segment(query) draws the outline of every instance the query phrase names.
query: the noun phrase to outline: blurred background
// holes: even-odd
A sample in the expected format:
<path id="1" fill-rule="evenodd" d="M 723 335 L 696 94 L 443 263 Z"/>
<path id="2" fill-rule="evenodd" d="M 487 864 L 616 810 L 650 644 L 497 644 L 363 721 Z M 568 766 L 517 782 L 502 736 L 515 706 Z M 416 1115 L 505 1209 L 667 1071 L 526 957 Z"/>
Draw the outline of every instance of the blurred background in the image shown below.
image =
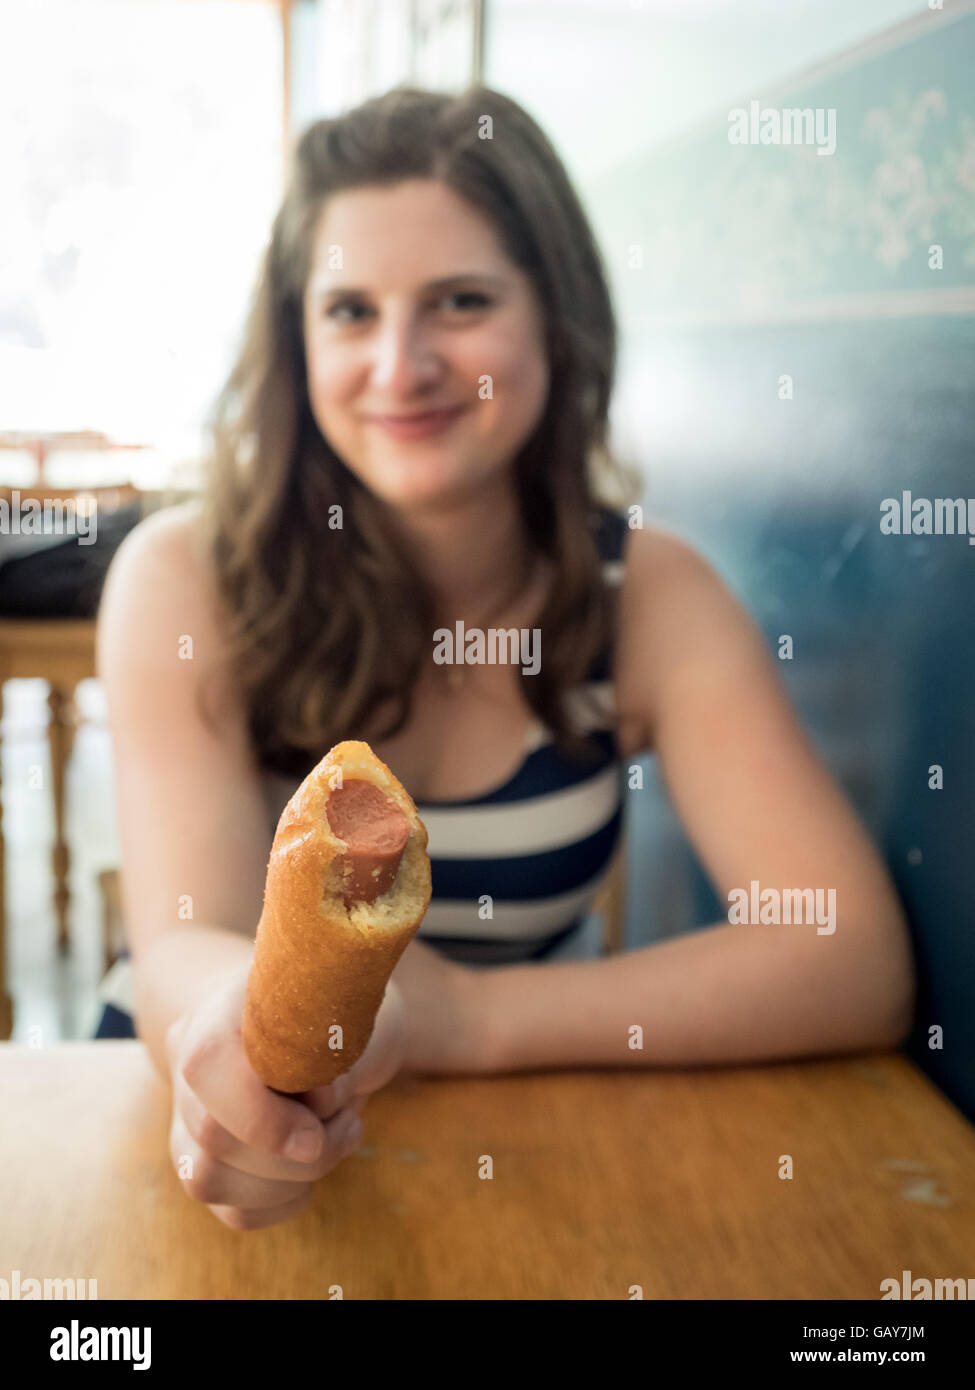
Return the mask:
<path id="1" fill-rule="evenodd" d="M 288 148 L 303 126 L 405 80 L 448 91 L 480 79 L 521 101 L 551 137 L 579 190 L 602 247 L 621 326 L 621 365 L 612 419 L 616 449 L 643 474 L 647 516 L 697 544 L 748 606 L 775 651 L 784 633 L 795 647 L 781 674 L 818 747 L 881 846 L 909 911 L 923 984 L 910 1053 L 959 1107 L 975 1119 L 974 890 L 968 875 L 975 820 L 975 552 L 964 535 L 884 534 L 879 527 L 884 498 L 966 499 L 975 489 L 975 0 L 637 0 L 0 0 L 0 487 L 40 496 L 95 490 L 108 531 L 198 488 L 205 459 L 204 417 L 228 369 L 282 185 Z M 53 592 L 64 556 L 5 558 L 0 535 L 0 666 L 7 979 L 14 1039 L 89 1037 L 99 1012 L 98 984 L 118 947 L 111 753 L 92 656 L 91 596 L 65 609 Z M 625 941 L 631 947 L 713 922 L 723 915 L 647 758 L 644 791 L 630 794 Z M 823 157 L 815 145 L 730 144 L 729 111 L 761 107 L 835 110 L 835 152 Z"/>

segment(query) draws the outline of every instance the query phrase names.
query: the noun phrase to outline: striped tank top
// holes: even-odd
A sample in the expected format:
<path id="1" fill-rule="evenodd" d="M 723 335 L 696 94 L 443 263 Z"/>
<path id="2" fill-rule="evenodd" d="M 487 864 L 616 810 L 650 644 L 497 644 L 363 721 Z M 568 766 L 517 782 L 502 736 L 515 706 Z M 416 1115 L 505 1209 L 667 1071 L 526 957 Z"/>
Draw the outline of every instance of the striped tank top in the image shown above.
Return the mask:
<path id="1" fill-rule="evenodd" d="M 587 681 L 567 699 L 574 726 L 585 731 L 600 755 L 586 764 L 560 754 L 546 728 L 537 719 L 530 730 L 521 765 L 505 783 L 479 798 L 415 802 L 428 831 L 433 897 L 417 936 L 449 958 L 465 964 L 505 964 L 541 959 L 581 928 L 610 867 L 622 829 L 624 774 L 614 732 L 615 696 L 612 679 L 612 645 L 608 642 L 588 673 Z M 604 583 L 618 589 L 622 579 L 626 518 L 607 508 L 598 508 L 593 521 Z M 298 783 L 273 772 L 264 771 L 265 794 L 273 826 Z"/>

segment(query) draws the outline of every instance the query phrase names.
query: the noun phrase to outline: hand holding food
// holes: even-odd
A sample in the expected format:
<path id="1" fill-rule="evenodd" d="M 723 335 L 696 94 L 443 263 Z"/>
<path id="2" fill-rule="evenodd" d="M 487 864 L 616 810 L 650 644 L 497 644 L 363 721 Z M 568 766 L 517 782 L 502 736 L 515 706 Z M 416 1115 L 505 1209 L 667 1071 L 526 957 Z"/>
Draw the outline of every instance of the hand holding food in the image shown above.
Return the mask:
<path id="1" fill-rule="evenodd" d="M 247 975 L 239 970 L 221 988 L 170 1026 L 166 1038 L 172 1088 L 172 1112 L 168 1150 L 186 1195 L 208 1206 L 215 1216 L 233 1229 L 254 1230 L 293 1218 L 309 1204 L 315 1183 L 361 1144 L 362 1126 L 354 1105 L 339 1087 L 330 1087 L 302 1100 L 272 1093 L 254 1073 L 243 1051 L 240 1024 Z"/>

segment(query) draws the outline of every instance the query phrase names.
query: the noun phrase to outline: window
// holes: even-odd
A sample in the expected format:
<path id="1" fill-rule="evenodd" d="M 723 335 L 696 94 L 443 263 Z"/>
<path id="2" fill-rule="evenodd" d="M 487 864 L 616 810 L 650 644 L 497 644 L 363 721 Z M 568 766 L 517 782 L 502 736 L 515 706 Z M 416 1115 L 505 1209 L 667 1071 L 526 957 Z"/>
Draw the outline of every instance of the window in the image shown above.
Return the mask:
<path id="1" fill-rule="evenodd" d="M 237 346 L 260 258 L 281 193 L 284 150 L 284 79 L 282 7 L 277 0 L 37 0 L 0 7 L 0 419 L 8 431 L 103 431 L 117 442 L 152 445 L 153 453 L 125 457 L 124 471 L 147 486 L 200 457 L 202 419 L 222 382 Z M 52 456 L 48 479 L 65 485 L 92 478 L 91 457 Z M 13 454 L 0 465 L 9 481 L 18 482 Z"/>

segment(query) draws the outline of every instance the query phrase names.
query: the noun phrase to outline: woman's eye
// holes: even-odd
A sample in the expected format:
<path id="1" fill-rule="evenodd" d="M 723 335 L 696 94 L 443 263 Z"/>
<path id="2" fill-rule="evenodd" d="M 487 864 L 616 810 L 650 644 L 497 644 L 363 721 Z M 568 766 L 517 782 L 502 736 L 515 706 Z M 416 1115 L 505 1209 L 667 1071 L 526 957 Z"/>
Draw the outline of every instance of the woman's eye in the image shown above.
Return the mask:
<path id="1" fill-rule="evenodd" d="M 487 296 L 479 292 L 471 291 L 463 291 L 446 296 L 443 303 L 451 301 L 467 301 L 462 307 L 473 309 L 485 307 L 491 302 Z"/>
<path id="2" fill-rule="evenodd" d="M 342 301 L 332 305 L 326 311 L 326 317 L 339 322 L 358 322 L 358 311 L 362 310 L 368 312 L 365 305 L 358 301 Z"/>

